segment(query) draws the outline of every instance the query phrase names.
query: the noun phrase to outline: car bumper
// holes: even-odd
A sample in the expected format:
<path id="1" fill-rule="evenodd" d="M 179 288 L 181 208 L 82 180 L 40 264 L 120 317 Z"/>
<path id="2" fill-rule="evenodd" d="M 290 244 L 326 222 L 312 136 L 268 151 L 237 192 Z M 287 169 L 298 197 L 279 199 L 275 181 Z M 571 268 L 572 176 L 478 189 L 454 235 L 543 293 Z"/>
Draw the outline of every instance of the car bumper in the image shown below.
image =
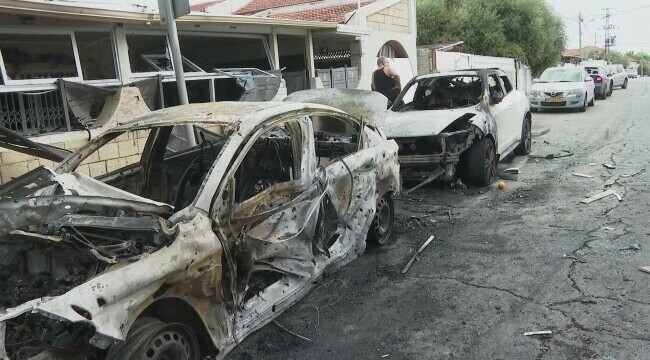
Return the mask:
<path id="1" fill-rule="evenodd" d="M 557 102 L 549 102 L 550 98 L 543 95 L 539 96 L 531 96 L 529 100 L 531 110 L 532 109 L 542 109 L 565 108 L 578 108 L 582 107 L 585 101 L 585 96 L 583 93 L 582 95 L 572 96 L 567 96 L 563 97 L 563 101 Z"/>

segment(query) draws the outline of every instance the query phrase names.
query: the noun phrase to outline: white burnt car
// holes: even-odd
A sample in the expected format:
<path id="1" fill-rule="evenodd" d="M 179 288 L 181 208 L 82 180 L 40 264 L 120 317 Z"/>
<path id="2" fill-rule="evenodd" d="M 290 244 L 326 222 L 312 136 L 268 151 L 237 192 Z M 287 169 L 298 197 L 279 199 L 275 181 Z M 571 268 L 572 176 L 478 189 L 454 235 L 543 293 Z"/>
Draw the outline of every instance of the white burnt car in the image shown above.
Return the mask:
<path id="1" fill-rule="evenodd" d="M 393 224 L 392 196 L 400 189 L 397 145 L 377 130 L 385 115 L 386 99 L 380 95 L 362 91 L 342 92 L 335 91 L 293 93 L 289 102 L 227 102 L 189 105 L 165 109 L 134 118 L 92 141 L 51 169 L 41 167 L 0 187 L 0 273 L 2 284 L 0 311 L 0 359 L 183 359 L 222 358 L 241 340 L 283 312 L 311 290 L 324 274 L 334 272 L 364 252 L 367 238 L 381 244 L 387 240 Z M 96 179 L 76 171 L 92 161 L 97 161 L 116 140 L 134 141 L 141 134 L 148 134 L 140 160 Z M 183 139 L 183 125 L 194 125 L 197 145 Z"/>
<path id="2" fill-rule="evenodd" d="M 387 137 L 396 141 L 399 146 L 399 158 L 403 181 L 419 183 L 410 191 L 441 177 L 448 180 L 458 175 L 463 180 L 478 186 L 488 185 L 495 178 L 498 162 L 510 153 L 527 154 L 531 151 L 531 115 L 527 98 L 522 92 L 515 90 L 504 72 L 496 69 L 478 69 L 457 71 L 418 76 L 411 80 L 404 88 L 389 111 L 384 129 Z"/>

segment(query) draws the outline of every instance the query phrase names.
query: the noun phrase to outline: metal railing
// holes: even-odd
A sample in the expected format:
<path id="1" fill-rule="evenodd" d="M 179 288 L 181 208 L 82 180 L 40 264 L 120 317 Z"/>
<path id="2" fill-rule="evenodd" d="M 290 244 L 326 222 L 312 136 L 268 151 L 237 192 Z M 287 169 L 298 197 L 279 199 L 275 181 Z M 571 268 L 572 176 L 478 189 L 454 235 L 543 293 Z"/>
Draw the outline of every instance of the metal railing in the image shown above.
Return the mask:
<path id="1" fill-rule="evenodd" d="M 59 88 L 50 90 L 36 91 L 6 92 L 0 94 L 0 125 L 22 135 L 33 135 L 43 133 L 70 129 L 69 121 L 66 116 L 66 108 Z"/>

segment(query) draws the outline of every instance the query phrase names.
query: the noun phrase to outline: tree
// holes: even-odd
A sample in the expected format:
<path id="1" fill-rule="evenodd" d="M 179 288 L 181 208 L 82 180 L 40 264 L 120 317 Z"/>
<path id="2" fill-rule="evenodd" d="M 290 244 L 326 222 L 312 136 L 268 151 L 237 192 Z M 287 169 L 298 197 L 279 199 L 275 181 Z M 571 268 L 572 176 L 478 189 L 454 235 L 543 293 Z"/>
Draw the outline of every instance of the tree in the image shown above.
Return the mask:
<path id="1" fill-rule="evenodd" d="M 530 65 L 534 73 L 539 73 L 547 67 L 554 65 L 559 59 L 566 43 L 566 35 L 562 21 L 550 8 L 546 3 L 537 0 L 418 0 L 417 5 L 418 35 L 418 44 L 427 45 L 463 39 L 466 52 L 482 55 L 512 57 Z"/>

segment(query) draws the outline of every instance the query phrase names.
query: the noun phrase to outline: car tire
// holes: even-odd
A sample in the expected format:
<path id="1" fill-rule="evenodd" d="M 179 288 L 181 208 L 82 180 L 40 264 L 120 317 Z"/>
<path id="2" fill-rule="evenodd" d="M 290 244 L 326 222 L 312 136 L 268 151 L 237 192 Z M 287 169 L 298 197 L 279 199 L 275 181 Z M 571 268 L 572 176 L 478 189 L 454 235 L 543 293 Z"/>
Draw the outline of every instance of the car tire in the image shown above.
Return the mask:
<path id="1" fill-rule="evenodd" d="M 496 175 L 498 160 L 494 141 L 490 138 L 486 136 L 472 144 L 468 150 L 467 165 L 468 179 L 471 184 L 478 186 L 487 186 L 492 182 Z"/>
<path id="2" fill-rule="evenodd" d="M 189 327 L 179 323 L 166 323 L 154 318 L 145 317 L 136 320 L 127 335 L 126 339 L 111 346 L 106 355 L 105 360 L 149 359 L 154 360 L 163 359 L 196 360 L 200 359 L 200 350 L 196 336 Z"/>
<path id="3" fill-rule="evenodd" d="M 595 104 L 595 94 L 594 96 L 590 102 L 589 101 L 588 106 L 593 107 Z"/>
<path id="4" fill-rule="evenodd" d="M 623 85 L 622 84 L 622 89 L 627 89 L 628 84 L 628 80 L 626 79 L 625 78 Z"/>
<path id="5" fill-rule="evenodd" d="M 391 193 L 385 193 L 377 202 L 375 215 L 371 224 L 368 235 L 368 239 L 372 242 L 373 245 L 383 245 L 389 242 L 394 225 L 395 212 L 393 199 Z"/>
<path id="6" fill-rule="evenodd" d="M 587 96 L 585 93 L 585 98 L 583 102 L 583 106 L 579 108 L 578 109 L 579 112 L 586 112 L 587 110 Z"/>
<path id="7" fill-rule="evenodd" d="M 613 82 L 610 82 L 610 85 L 608 91 L 606 95 L 608 97 L 612 95 L 613 91 Z"/>
<path id="8" fill-rule="evenodd" d="M 515 155 L 526 155 L 530 154 L 532 146 L 532 127 L 531 120 L 525 117 L 522 128 L 522 135 L 519 144 L 515 150 Z"/>

